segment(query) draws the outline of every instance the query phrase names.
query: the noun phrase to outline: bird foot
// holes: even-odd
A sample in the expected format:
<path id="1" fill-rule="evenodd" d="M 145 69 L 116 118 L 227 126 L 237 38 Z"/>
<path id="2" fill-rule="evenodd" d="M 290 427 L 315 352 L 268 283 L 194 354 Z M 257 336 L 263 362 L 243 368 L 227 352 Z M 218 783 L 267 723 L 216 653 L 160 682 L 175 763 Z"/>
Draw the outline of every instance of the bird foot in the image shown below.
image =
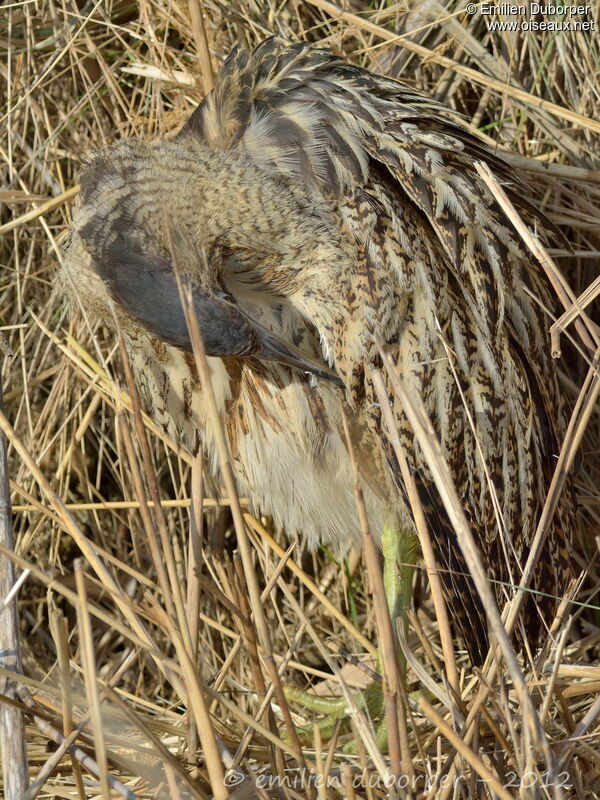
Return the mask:
<path id="1" fill-rule="evenodd" d="M 289 686 L 284 687 L 284 693 L 288 702 L 302 706 L 303 711 L 310 711 L 326 715 L 312 724 L 296 726 L 298 737 L 302 745 L 311 745 L 314 741 L 314 729 L 318 728 L 323 742 L 329 741 L 338 727 L 338 735 L 342 735 L 351 731 L 351 721 L 357 708 L 370 719 L 374 727 L 376 744 L 382 753 L 388 752 L 388 727 L 385 715 L 384 698 L 381 682 L 374 680 L 364 690 L 353 693 L 355 707 L 350 709 L 344 697 L 321 696 L 308 691 Z M 409 703 L 417 703 L 422 696 L 432 701 L 433 697 L 428 690 L 419 688 L 408 693 Z M 356 740 L 350 737 L 342 746 L 343 753 L 352 754 L 357 752 Z"/>
<path id="2" fill-rule="evenodd" d="M 406 632 L 408 623 L 407 610 L 410 606 L 414 568 L 419 541 L 412 531 L 404 528 L 393 512 L 389 512 L 381 537 L 384 587 L 391 617 L 394 624 L 401 624 Z M 325 714 L 325 718 L 312 725 L 299 728 L 298 733 L 301 743 L 313 743 L 315 726 L 319 728 L 322 741 L 329 740 L 339 725 L 342 733 L 350 729 L 350 722 L 355 709 L 349 709 L 345 697 L 331 698 L 323 697 L 287 686 L 284 690 L 287 699 L 309 710 Z M 379 656 L 373 681 L 354 696 L 356 706 L 374 722 L 376 740 L 381 752 L 388 752 L 387 724 L 384 713 L 384 697 L 381 682 L 381 656 Z M 406 660 L 400 652 L 398 660 L 402 676 L 406 679 Z M 351 738 L 343 747 L 344 752 L 354 753 L 357 745 Z"/>
<path id="3" fill-rule="evenodd" d="M 354 713 L 344 697 L 325 697 L 294 687 L 286 686 L 284 692 L 287 700 L 296 705 L 301 705 L 304 711 L 310 711 L 326 715 L 311 725 L 298 726 L 297 731 L 301 744 L 311 744 L 314 740 L 314 727 L 319 729 L 322 741 L 329 741 L 338 727 L 338 734 L 347 733 L 351 728 L 351 720 Z M 371 719 L 375 721 L 376 739 L 381 750 L 387 750 L 387 726 L 383 717 L 384 705 L 381 684 L 374 680 L 366 689 L 353 695 L 355 707 L 364 712 Z M 342 747 L 343 752 L 353 754 L 356 750 L 356 742 L 352 737 Z"/>

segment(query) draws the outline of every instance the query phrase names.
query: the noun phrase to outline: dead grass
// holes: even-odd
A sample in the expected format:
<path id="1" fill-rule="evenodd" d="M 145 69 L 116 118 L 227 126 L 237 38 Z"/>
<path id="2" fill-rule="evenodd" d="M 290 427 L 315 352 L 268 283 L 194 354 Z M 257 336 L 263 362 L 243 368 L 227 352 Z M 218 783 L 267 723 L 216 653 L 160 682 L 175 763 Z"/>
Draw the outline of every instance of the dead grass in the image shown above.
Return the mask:
<path id="1" fill-rule="evenodd" d="M 26 740 L 31 779 L 39 778 L 38 797 L 261 797 L 376 798 L 397 796 L 384 783 L 391 767 L 430 798 L 597 797 L 600 790 L 600 682 L 599 653 L 600 436 L 599 393 L 597 308 L 600 243 L 600 38 L 598 33 L 488 33 L 482 14 L 466 15 L 462 5 L 345 2 L 343 11 L 326 0 L 205 0 L 202 18 L 196 0 L 103 0 L 82 2 L 35 0 L 4 5 L 0 18 L 2 90 L 0 155 L 2 179 L 0 326 L 14 355 L 4 358 L 2 428 L 8 438 L 17 570 L 30 570 L 18 594 L 24 670 L 18 702 L 26 706 Z M 517 665 L 495 653 L 481 672 L 472 673 L 458 650 L 455 669 L 442 669 L 453 646 L 446 628 L 438 629 L 425 570 L 419 580 L 421 602 L 410 631 L 410 690 L 420 682 L 433 692 L 410 707 L 389 758 L 379 750 L 371 724 L 361 712 L 352 715 L 358 754 L 342 754 L 343 734 L 323 742 L 315 727 L 311 746 L 299 742 L 279 685 L 320 683 L 335 667 L 337 688 L 354 707 L 349 689 L 365 678 L 345 657 L 333 657 L 325 642 L 372 661 L 378 634 L 366 574 L 378 567 L 354 557 L 337 564 L 327 553 L 305 555 L 265 521 L 253 518 L 229 488 L 233 517 L 198 464 L 142 415 L 115 342 L 102 326 L 69 321 L 52 291 L 53 272 L 69 227 L 80 162 L 91 149 L 125 137 L 173 136 L 202 97 L 233 44 L 252 46 L 270 33 L 325 43 L 367 67 L 402 78 L 464 115 L 532 186 L 538 203 L 562 229 L 574 250 L 558 246 L 548 254 L 565 297 L 565 313 L 553 331 L 555 348 L 560 344 L 563 387 L 574 413 L 548 504 L 578 451 L 583 455 L 576 482 L 581 509 L 580 539 L 573 557 L 584 574 L 541 656 Z M 64 737 L 81 749 L 66 752 Z M 598 1 L 588 19 L 600 18 Z"/>

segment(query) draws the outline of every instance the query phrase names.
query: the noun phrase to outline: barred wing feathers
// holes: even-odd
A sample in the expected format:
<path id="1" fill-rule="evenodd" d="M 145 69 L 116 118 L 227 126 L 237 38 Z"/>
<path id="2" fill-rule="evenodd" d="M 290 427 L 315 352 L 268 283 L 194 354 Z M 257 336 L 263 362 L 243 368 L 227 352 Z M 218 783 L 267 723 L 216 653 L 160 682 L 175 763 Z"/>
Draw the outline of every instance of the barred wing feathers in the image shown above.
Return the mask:
<path id="1" fill-rule="evenodd" d="M 315 304 L 311 319 L 324 341 L 332 343 L 332 359 L 354 406 L 364 407 L 394 470 L 396 466 L 379 426 L 369 374 L 378 363 L 375 337 L 392 351 L 406 385 L 434 422 L 467 514 L 493 578 L 518 583 L 547 487 L 552 460 L 563 434 L 560 397 L 549 359 L 545 320 L 524 290 L 524 286 L 551 308 L 553 303 L 540 273 L 475 170 L 474 160 L 485 159 L 529 220 L 536 213 L 520 196 L 522 189 L 506 165 L 457 122 L 447 119 L 442 106 L 397 81 L 373 74 L 339 59 L 329 51 L 270 38 L 251 53 L 236 50 L 226 61 L 214 89 L 190 119 L 181 136 L 195 136 L 215 149 L 237 149 L 266 170 L 301 186 L 336 217 L 340 230 L 355 253 L 356 289 L 348 299 L 344 321 L 334 330 Z M 479 661 L 485 653 L 485 634 L 460 549 L 430 475 L 401 408 L 395 407 L 398 425 L 421 490 L 449 597 L 472 656 Z M 570 575 L 566 551 L 570 530 L 567 496 L 547 540 L 536 579 L 537 588 L 560 592 Z M 534 637 L 540 620 L 532 601 L 527 624 Z"/>

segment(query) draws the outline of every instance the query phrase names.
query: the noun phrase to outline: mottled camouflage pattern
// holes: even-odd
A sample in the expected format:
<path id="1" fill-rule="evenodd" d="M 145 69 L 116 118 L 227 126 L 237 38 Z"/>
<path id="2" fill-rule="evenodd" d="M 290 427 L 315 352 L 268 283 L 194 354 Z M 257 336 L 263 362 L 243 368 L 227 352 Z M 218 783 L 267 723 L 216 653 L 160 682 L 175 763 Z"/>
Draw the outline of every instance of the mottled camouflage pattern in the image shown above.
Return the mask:
<path id="1" fill-rule="evenodd" d="M 68 292 L 75 288 L 85 308 L 110 322 L 112 297 L 140 384 L 155 417 L 173 437 L 194 446 L 197 436 L 216 471 L 214 440 L 179 304 L 173 264 L 193 284 L 195 308 L 209 353 L 214 387 L 237 469 L 240 490 L 292 534 L 304 534 L 310 546 L 320 542 L 347 545 L 358 537 L 351 473 L 341 430 L 342 405 L 350 414 L 372 528 L 378 530 L 391 507 L 411 524 L 393 451 L 382 430 L 370 376 L 379 365 L 375 338 L 392 353 L 407 389 L 432 419 L 490 577 L 517 584 L 546 494 L 565 424 L 555 367 L 550 357 L 546 319 L 529 293 L 551 308 L 553 301 L 540 270 L 475 171 L 474 160 L 486 160 L 530 222 L 544 223 L 520 197 L 509 169 L 435 102 L 395 81 L 352 66 L 326 50 L 269 39 L 251 53 L 235 50 L 224 64 L 215 87 L 174 140 L 161 142 L 124 141 L 97 154 L 82 176 L 82 204 L 60 278 Z M 480 661 L 487 647 L 486 625 L 462 556 L 425 461 L 404 414 L 389 388 L 400 434 L 420 490 L 455 623 L 465 639 L 473 661 Z M 539 562 L 533 586 L 552 595 L 562 593 L 571 575 L 568 554 L 574 515 L 570 490 L 561 502 Z M 529 639 L 536 641 L 541 611 L 548 621 L 555 603 L 542 600 L 527 604 L 525 622 Z M 498 584 L 500 603 L 511 593 Z"/>

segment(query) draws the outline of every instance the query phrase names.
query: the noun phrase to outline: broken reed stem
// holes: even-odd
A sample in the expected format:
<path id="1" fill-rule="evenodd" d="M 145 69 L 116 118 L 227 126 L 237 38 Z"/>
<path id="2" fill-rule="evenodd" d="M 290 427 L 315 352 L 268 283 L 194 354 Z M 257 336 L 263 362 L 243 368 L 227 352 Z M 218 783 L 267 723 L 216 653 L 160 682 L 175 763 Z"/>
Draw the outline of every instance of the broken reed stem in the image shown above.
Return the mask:
<path id="1" fill-rule="evenodd" d="M 50 630 L 55 644 L 57 655 L 57 664 L 62 701 L 63 734 L 66 738 L 71 734 L 74 728 L 73 721 L 73 707 L 70 676 L 70 661 L 68 635 L 68 623 L 66 618 L 56 607 L 51 598 L 52 593 L 49 589 L 47 593 L 48 598 L 49 618 Z M 71 763 L 79 800 L 85 800 L 85 790 L 79 764 L 75 758 L 71 755 Z"/>
<path id="2" fill-rule="evenodd" d="M 181 589 L 167 531 L 166 523 L 160 502 L 159 492 L 143 421 L 141 409 L 126 348 L 122 336 L 119 342 L 128 384 L 136 430 L 141 449 L 145 476 L 154 503 L 157 525 L 160 536 L 161 550 L 155 537 L 153 521 L 145 504 L 145 495 L 135 453 L 132 446 L 128 427 L 125 420 L 122 428 L 127 447 L 129 461 L 142 509 L 145 513 L 146 530 L 151 538 L 157 571 L 162 578 L 163 595 L 168 609 L 170 608 L 169 623 L 171 638 L 175 647 L 183 670 L 186 706 L 192 711 L 195 727 L 200 739 L 212 788 L 217 799 L 228 797 L 229 792 L 224 779 L 224 771 L 221 755 L 222 747 L 218 741 L 212 724 L 205 691 L 196 670 L 196 648 L 193 644 L 186 616 Z M 162 563 L 162 557 L 166 563 L 166 572 Z"/>
<path id="3" fill-rule="evenodd" d="M 593 353 L 600 345 L 600 340 L 596 327 L 583 312 L 582 308 L 578 307 L 578 301 L 556 265 L 540 240 L 532 234 L 489 167 L 485 162 L 478 161 L 474 164 L 478 173 L 526 245 L 541 265 L 557 296 L 566 310 L 577 307 L 578 317 L 575 321 L 575 326 L 585 347 Z M 554 345 L 552 354 L 556 357 L 560 355 L 560 348 Z"/>
<path id="4" fill-rule="evenodd" d="M 224 776 L 224 771 L 222 758 L 226 751 L 224 746 L 218 738 L 213 725 L 207 698 L 209 694 L 208 688 L 202 681 L 198 671 L 196 661 L 191 656 L 189 649 L 189 642 L 185 641 L 178 627 L 167 617 L 168 634 L 174 646 L 181 669 L 188 713 L 193 716 L 200 740 L 209 780 L 215 800 L 224 800 L 230 795 Z"/>
<path id="5" fill-rule="evenodd" d="M 197 657 L 199 630 L 200 600 L 200 583 L 199 579 L 201 570 L 204 527 L 204 508 L 205 504 L 204 491 L 204 478 L 203 457 L 200 451 L 194 459 L 191 470 L 190 485 L 191 504 L 188 551 L 186 608 L 193 654 Z"/>
<path id="6" fill-rule="evenodd" d="M 202 78 L 204 93 L 207 94 L 213 89 L 215 81 L 215 77 L 212 65 L 202 10 L 202 5 L 201 0 L 189 0 L 189 9 L 193 35 L 195 41 Z"/>
<path id="7" fill-rule="evenodd" d="M 25 736 L 25 727 L 23 717 L 18 708 L 0 702 L 0 750 L 5 796 L 6 800 L 21 800 L 27 789 L 29 776 Z M 9 597 L 15 586 L 15 571 L 13 563 L 9 558 L 0 556 L 0 665 L 14 672 L 22 672 L 18 608 L 16 596 Z M 0 544 L 10 550 L 14 550 L 7 452 L 7 440 L 4 432 L 0 430 Z M 0 693 L 12 697 L 16 697 L 16 687 L 7 679 L 0 679 Z M 2 409 L 2 379 L 0 375 L 0 409 Z"/>
<path id="8" fill-rule="evenodd" d="M 196 365 L 202 388 L 207 400 L 212 428 L 219 457 L 221 472 L 230 504 L 244 571 L 244 576 L 248 587 L 252 609 L 264 655 L 263 659 L 270 678 L 275 688 L 276 699 L 281 709 L 287 731 L 300 767 L 305 766 L 300 742 L 296 733 L 272 652 L 272 644 L 268 626 L 261 602 L 258 581 L 252 558 L 250 544 L 238 496 L 236 484 L 228 446 L 213 391 L 208 363 L 197 318 L 194 311 L 190 287 L 181 285 L 179 273 L 176 269 L 181 299 L 192 344 Z M 175 248 L 171 247 L 172 254 Z"/>

